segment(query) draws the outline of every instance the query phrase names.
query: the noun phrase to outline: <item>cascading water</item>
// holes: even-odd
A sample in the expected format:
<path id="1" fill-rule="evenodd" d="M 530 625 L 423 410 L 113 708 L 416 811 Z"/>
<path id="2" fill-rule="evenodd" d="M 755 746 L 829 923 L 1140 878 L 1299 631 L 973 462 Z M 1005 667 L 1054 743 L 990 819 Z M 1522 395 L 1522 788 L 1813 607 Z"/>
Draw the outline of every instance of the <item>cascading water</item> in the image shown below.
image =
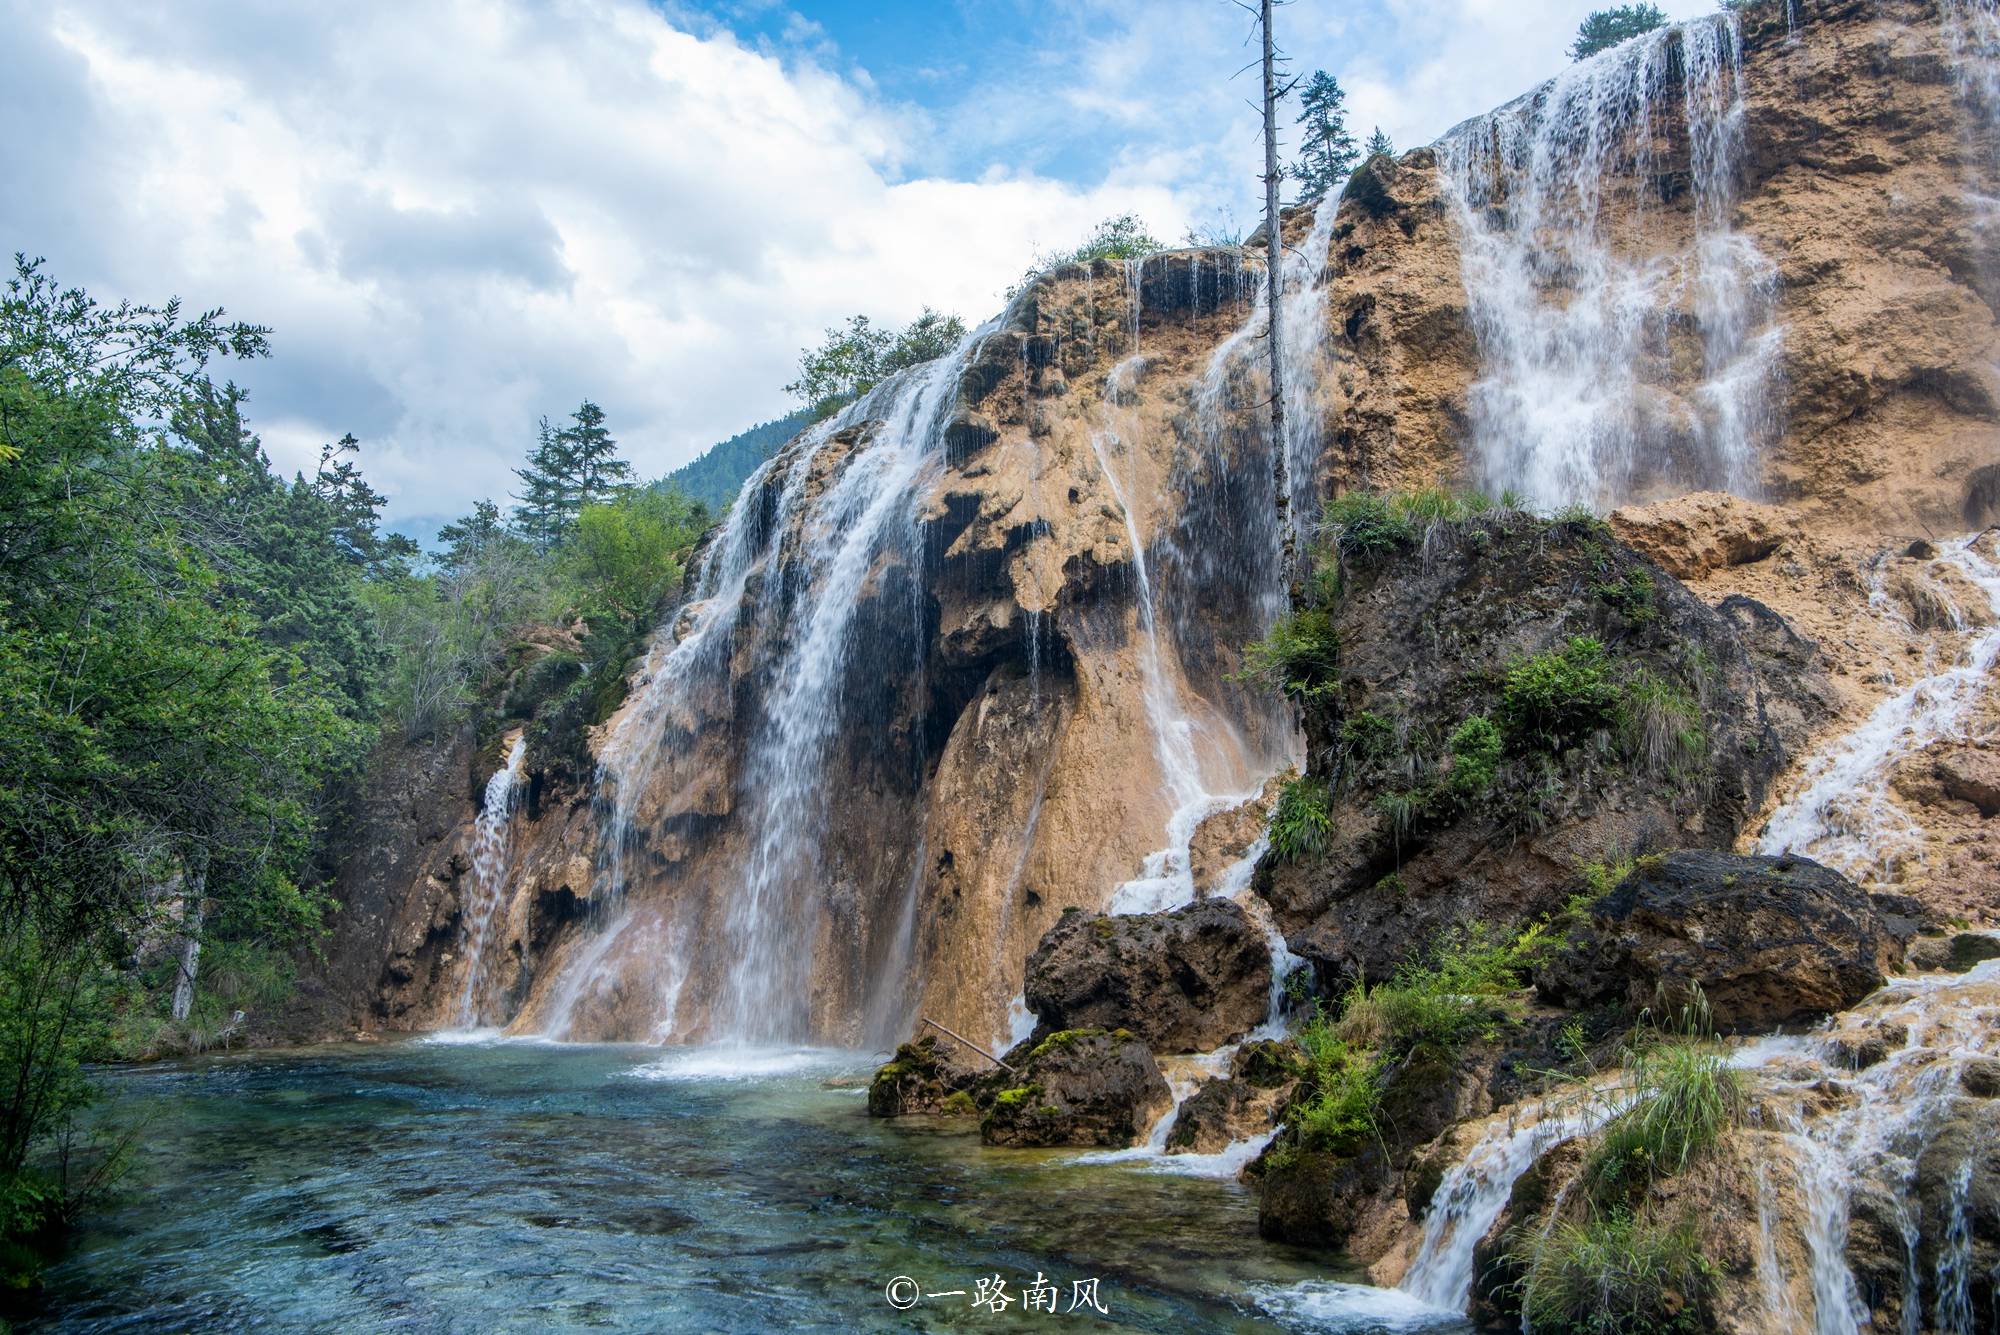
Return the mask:
<path id="1" fill-rule="evenodd" d="M 1781 1132 L 1792 1154 L 1804 1210 L 1796 1222 L 1804 1242 L 1814 1335 L 1851 1335 L 1870 1328 L 1869 1306 L 1848 1260 L 1850 1207 L 1860 1193 L 1879 1193 L 1892 1206 L 1905 1252 L 1901 1301 L 1905 1329 L 1971 1335 L 1980 1328 L 1971 1301 L 1970 1232 L 1962 1207 L 1979 1139 L 1969 1139 L 1965 1158 L 1948 1169 L 1942 1220 L 1925 1210 L 1917 1191 L 1921 1159 L 1941 1152 L 1947 1128 L 1962 1106 L 1960 1079 L 1969 1062 L 1994 1056 L 1996 1024 L 2000 1019 L 2000 962 L 1987 962 L 1963 975 L 1896 980 L 1863 1011 L 1878 1032 L 1902 1032 L 1905 1041 L 1883 1060 L 1855 1071 L 1817 1036 L 1778 1036 L 1747 1045 L 1733 1063 L 1756 1076 L 1761 1090 L 1759 1115 Z M 1771 1240 L 1780 1218 L 1760 1211 L 1760 1247 L 1772 1260 L 1761 1268 L 1768 1306 L 1783 1305 L 1788 1284 Z M 1931 1264 L 1922 1264 L 1926 1234 L 1935 1243 Z"/>
<path id="2" fill-rule="evenodd" d="M 1771 426 L 1770 399 L 1782 334 L 1772 322 L 1777 271 L 1731 223 L 1742 151 L 1743 83 L 1738 19 L 1725 13 L 1659 30 L 1576 64 L 1532 94 L 1453 130 L 1439 145 L 1441 168 L 1462 241 L 1462 272 L 1483 369 L 1470 397 L 1474 445 L 1487 486 L 1514 491 L 1529 505 L 1607 507 L 1655 490 L 1723 489 L 1751 495 L 1759 484 L 1758 451 Z M 1699 335 L 1697 383 L 1675 383 L 1676 343 L 1685 324 Z M 1684 155 L 1690 200 L 1685 221 L 1655 207 Z"/>
<path id="3" fill-rule="evenodd" d="M 504 905 L 511 819 L 526 751 L 525 735 L 516 733 L 501 767 L 489 778 L 474 829 L 471 864 L 471 896 L 462 911 L 464 979 L 455 1019 L 460 1026 L 473 1026 L 481 1022 L 480 995 L 487 980 L 486 950 L 495 918 Z"/>
<path id="4" fill-rule="evenodd" d="M 1901 760 L 1959 731 L 2000 661 L 2000 620 L 1981 615 L 1986 627 L 1971 633 L 1950 665 L 1922 676 L 1880 703 L 1860 726 L 1817 755 L 1806 768 L 1797 792 L 1774 810 L 1758 838 L 1757 850 L 1771 855 L 1795 850 L 1869 882 L 1890 880 L 1897 865 L 1922 849 L 1923 831 L 1894 794 L 1893 775 Z M 1988 533 L 1942 543 L 1938 562 L 1960 574 L 1988 600 L 1984 613 L 2000 619 L 2000 551 L 1994 551 L 1995 535 Z M 1965 631 L 1969 620 L 1962 609 L 1950 609 L 1955 630 Z"/>

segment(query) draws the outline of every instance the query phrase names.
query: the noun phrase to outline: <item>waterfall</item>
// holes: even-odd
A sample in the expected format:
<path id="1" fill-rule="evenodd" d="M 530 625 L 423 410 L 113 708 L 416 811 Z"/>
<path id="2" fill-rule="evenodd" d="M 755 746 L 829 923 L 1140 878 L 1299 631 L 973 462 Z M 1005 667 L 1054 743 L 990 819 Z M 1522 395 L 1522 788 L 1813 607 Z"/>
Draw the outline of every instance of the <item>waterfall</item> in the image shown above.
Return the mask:
<path id="1" fill-rule="evenodd" d="M 2000 110 L 2000 0 L 1938 0 L 1940 20 L 1952 67 L 1954 79 L 1961 97 L 1989 122 Z"/>
<path id="2" fill-rule="evenodd" d="M 655 637 L 634 695 L 602 749 L 597 777 L 600 850 L 592 897 L 595 933 L 565 963 L 542 1022 L 551 1036 L 574 1036 L 586 1005 L 647 1016 L 654 1038 L 704 1036 L 746 1042 L 792 1042 L 825 1036 L 812 1008 L 814 958 L 825 921 L 823 846 L 828 830 L 830 742 L 853 717 L 856 676 L 919 678 L 922 662 L 899 663 L 899 653 L 920 651 L 916 578 L 925 560 L 916 510 L 921 481 L 941 464 L 943 431 L 966 356 L 990 325 L 967 337 L 952 353 L 886 381 L 764 465 L 747 481 L 706 558 L 689 605 Z M 638 847 L 659 831 L 643 827 L 676 758 L 677 745 L 720 709 L 750 729 L 728 814 L 743 846 L 711 884 L 679 885 L 668 904 L 638 908 L 625 901 Z M 880 940 L 861 943 L 882 959 L 913 948 L 914 883 L 892 909 Z M 911 580 L 911 615 L 890 625 L 860 624 L 864 605 L 891 579 Z M 903 987 L 899 959 L 863 989 L 875 994 L 860 1021 L 885 1030 L 902 1022 L 882 997 Z M 730 659 L 744 633 L 758 631 L 778 652 L 740 681 Z M 730 710 L 733 693 L 747 685 L 756 701 L 744 715 Z M 652 994 L 635 996 L 628 971 L 650 976 Z"/>
<path id="3" fill-rule="evenodd" d="M 1529 504 L 1551 507 L 1580 502 L 1604 509 L 1652 490 L 1725 489 L 1748 495 L 1758 488 L 1758 450 L 1771 431 L 1770 391 L 1783 335 L 1774 324 L 1776 269 L 1732 223 L 1742 152 L 1744 112 L 1739 28 L 1735 15 L 1725 13 L 1666 28 L 1602 52 L 1506 107 L 1457 127 L 1439 144 L 1442 175 L 1461 238 L 1463 279 L 1484 373 L 1470 393 L 1474 449 L 1486 486 L 1515 491 Z M 1678 182 L 1683 153 L 1690 201 L 1684 219 L 1656 208 Z M 1699 362 L 1696 384 L 1676 384 L 1675 363 Z"/>
<path id="4" fill-rule="evenodd" d="M 2000 656 L 2000 619 L 1968 637 L 1954 663 L 1922 676 L 1880 703 L 1861 725 L 1815 756 L 1806 768 L 1797 792 L 1773 811 L 1758 838 L 1757 850 L 1764 853 L 1800 852 L 1866 881 L 1890 881 L 1899 862 L 1922 849 L 1923 830 L 1901 805 L 1892 787 L 1895 768 L 1903 759 L 1957 733 L 1983 691 Z M 1988 533 L 1941 543 L 1938 562 L 1958 572 L 1986 597 L 1990 612 L 2000 618 L 2000 558 Z M 1963 632 L 1968 624 L 1962 609 L 1951 608 L 1954 627 Z"/>
<path id="5" fill-rule="evenodd" d="M 515 733 L 506 758 L 485 786 L 482 806 L 475 822 L 471 864 L 471 892 L 461 912 L 465 980 L 456 1013 L 456 1022 L 463 1027 L 475 1026 L 480 1020 L 479 995 L 487 974 L 485 954 L 495 918 L 504 906 L 511 820 L 526 747 L 525 734 Z"/>

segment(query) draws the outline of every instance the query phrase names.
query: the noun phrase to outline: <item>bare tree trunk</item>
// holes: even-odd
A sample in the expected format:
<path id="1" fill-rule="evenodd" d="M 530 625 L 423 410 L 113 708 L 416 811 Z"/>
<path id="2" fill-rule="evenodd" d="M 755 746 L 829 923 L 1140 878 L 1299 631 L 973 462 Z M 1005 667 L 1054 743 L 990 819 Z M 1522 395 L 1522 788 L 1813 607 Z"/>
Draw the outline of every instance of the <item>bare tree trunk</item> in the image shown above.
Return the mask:
<path id="1" fill-rule="evenodd" d="M 171 1013 L 174 1022 L 185 1021 L 190 1012 L 194 999 L 202 932 L 205 915 L 205 871 L 191 867 L 185 872 L 183 880 L 184 894 L 181 922 L 181 939 Z"/>
<path id="2" fill-rule="evenodd" d="M 1280 177 L 1277 147 L 1276 108 L 1279 92 L 1276 80 L 1276 53 L 1273 31 L 1273 0 L 1261 0 L 1263 101 L 1265 216 L 1267 260 L 1267 298 L 1271 433 L 1277 517 L 1281 538 L 1281 577 L 1288 590 L 1293 586 L 1296 561 L 1295 546 L 1289 516 L 1289 467 L 1285 421 L 1282 341 L 1281 337 L 1282 245 L 1279 211 Z"/>

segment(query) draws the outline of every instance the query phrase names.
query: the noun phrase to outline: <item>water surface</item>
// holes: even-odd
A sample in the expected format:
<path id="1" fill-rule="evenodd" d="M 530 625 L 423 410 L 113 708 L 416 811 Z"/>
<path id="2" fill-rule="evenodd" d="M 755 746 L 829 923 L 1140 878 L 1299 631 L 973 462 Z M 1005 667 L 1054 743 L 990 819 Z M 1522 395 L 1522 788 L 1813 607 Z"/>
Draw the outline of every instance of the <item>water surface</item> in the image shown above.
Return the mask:
<path id="1" fill-rule="evenodd" d="M 868 1060 L 850 1054 L 688 1051 L 593 1045 L 406 1042 L 243 1055 L 105 1072 L 104 1118 L 146 1121 L 122 1195 L 93 1218 L 49 1280 L 50 1306 L 28 1330 L 152 1332 L 238 1329 L 354 1331 L 630 1330 L 635 1331 L 946 1330 L 1037 1325 L 1201 1332 L 1280 1328 L 1356 1332 L 1436 1326 L 1338 1283 L 1356 1278 L 1319 1257 L 1258 1240 L 1255 1197 L 1238 1183 L 1148 1171 L 1143 1163 L 1079 1163 L 1076 1153 L 984 1150 L 964 1122 L 868 1119 L 859 1090 L 823 1087 L 829 1075 L 866 1073 Z M 1023 1316 L 1019 1294 L 1040 1274 L 1058 1288 L 1058 1314 Z M 926 1294 L 965 1289 L 967 1297 L 923 1299 L 907 1312 L 890 1307 L 884 1288 L 900 1275 Z M 969 1306 L 980 1279 L 998 1275 L 1015 1301 L 1002 1316 Z M 1068 1313 L 1072 1281 L 1094 1277 L 1109 1317 Z"/>

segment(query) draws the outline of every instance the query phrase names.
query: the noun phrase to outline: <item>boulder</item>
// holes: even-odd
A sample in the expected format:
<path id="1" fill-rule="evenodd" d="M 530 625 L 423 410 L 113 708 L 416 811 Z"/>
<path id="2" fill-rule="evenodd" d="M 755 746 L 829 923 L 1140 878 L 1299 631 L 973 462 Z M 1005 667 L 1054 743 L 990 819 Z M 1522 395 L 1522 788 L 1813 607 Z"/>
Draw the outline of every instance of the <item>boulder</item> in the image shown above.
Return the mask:
<path id="1" fill-rule="evenodd" d="M 1269 948 L 1242 908 L 1227 900 L 1205 900 L 1170 913 L 1118 916 L 1066 913 L 1046 935 L 1027 963 L 1026 1002 L 1047 1029 L 1116 1028 L 1129 1030 L 1154 1050 L 1169 1052 L 1207 1051 L 1240 1038 L 1266 1017 L 1271 976 Z"/>
<path id="2" fill-rule="evenodd" d="M 1953 799 L 1974 805 L 1983 818 L 2000 814 L 2000 753 L 1982 750 L 1962 749 L 1940 756 L 1934 763 L 1934 772 L 1945 793 Z"/>
<path id="3" fill-rule="evenodd" d="M 995 1091 L 981 1125 L 982 1140 L 989 1145 L 1014 1146 L 1072 1145 L 1125 1147 L 1143 1139 L 1172 1102 L 1171 1091 L 1146 1045 L 1129 1032 L 1091 1029 L 1057 1032 L 1033 1046 L 1022 1063 L 1013 1052 L 1008 1056 L 1018 1069 L 995 1078 L 1012 1081 Z"/>
<path id="4" fill-rule="evenodd" d="M 1391 1182 L 1385 1162 L 1373 1147 L 1351 1157 L 1303 1149 L 1287 1144 L 1274 1148 L 1260 1161 L 1259 1234 L 1266 1239 L 1311 1247 L 1335 1249 L 1343 1248 Z"/>
<path id="5" fill-rule="evenodd" d="M 1867 894 L 1842 874 L 1804 858 L 1751 856 L 1705 850 L 1684 850 L 1641 861 L 1611 893 L 1589 907 L 1590 926 L 1573 937 L 1571 946 L 1536 971 L 1536 986 L 1546 999 L 1571 1006 L 1621 1001 L 1631 1009 L 1675 1003 L 1698 984 L 1720 1032 L 1759 1032 L 1808 1021 L 1851 1006 L 1883 984 L 1885 969 L 1899 962 L 1902 947 Z"/>
<path id="6" fill-rule="evenodd" d="M 965 1115 L 974 1111 L 968 1090 L 990 1067 L 990 1063 L 974 1062 L 958 1047 L 927 1034 L 898 1048 L 891 1061 L 878 1069 L 868 1088 L 867 1104 L 870 1116 L 887 1118 L 914 1114 Z"/>
<path id="7" fill-rule="evenodd" d="M 1922 971 L 1964 973 L 1986 960 L 2000 958 L 2000 936 L 1978 932 L 1961 932 L 1948 936 L 1928 936 L 1917 939 L 1909 948 L 1907 962 L 1910 968 Z"/>

